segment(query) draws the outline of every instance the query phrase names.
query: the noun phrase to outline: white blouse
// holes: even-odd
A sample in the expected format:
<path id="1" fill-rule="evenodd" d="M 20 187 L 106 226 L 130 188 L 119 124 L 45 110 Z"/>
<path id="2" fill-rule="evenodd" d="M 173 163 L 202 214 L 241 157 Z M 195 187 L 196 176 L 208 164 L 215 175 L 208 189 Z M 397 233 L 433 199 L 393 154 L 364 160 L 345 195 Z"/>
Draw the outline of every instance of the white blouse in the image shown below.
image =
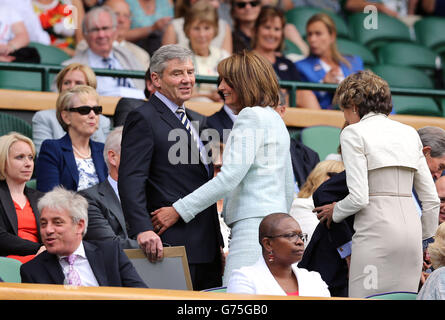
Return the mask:
<path id="1" fill-rule="evenodd" d="M 77 167 L 79 174 L 79 180 L 78 187 L 77 191 L 83 190 L 95 185 L 99 183 L 99 179 L 97 175 L 95 167 L 92 158 L 84 159 L 75 158 Z"/>

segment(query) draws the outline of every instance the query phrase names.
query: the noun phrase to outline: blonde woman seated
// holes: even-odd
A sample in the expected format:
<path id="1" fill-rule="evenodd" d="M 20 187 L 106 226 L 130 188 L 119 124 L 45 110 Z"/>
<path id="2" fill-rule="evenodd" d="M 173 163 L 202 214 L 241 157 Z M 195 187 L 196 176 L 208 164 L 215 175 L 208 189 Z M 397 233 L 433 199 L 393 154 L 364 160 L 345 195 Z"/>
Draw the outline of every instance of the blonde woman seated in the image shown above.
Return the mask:
<path id="1" fill-rule="evenodd" d="M 303 255 L 306 236 L 302 231 L 297 221 L 285 213 L 274 213 L 265 217 L 261 222 L 259 228 L 259 240 L 262 250 L 262 255 L 257 262 L 253 265 L 234 270 L 227 286 L 227 292 L 232 293 L 299 296 L 313 296 L 330 297 L 330 293 L 327 285 L 322 279 L 318 272 L 311 272 L 297 266 Z"/>
<path id="2" fill-rule="evenodd" d="M 6 256 L 20 261 L 24 263 L 32 259 L 38 254 L 45 250 L 40 237 L 39 230 L 39 212 L 37 206 L 37 202 L 43 194 L 36 190 L 26 187 L 26 182 L 30 180 L 32 176 L 34 167 L 35 148 L 33 142 L 27 137 L 17 133 L 14 132 L 0 137 L 0 256 Z"/>
<path id="3" fill-rule="evenodd" d="M 90 139 L 99 126 L 99 116 L 102 112 L 102 108 L 99 104 L 99 97 L 95 89 L 89 86 L 80 85 L 64 91 L 59 96 L 56 103 L 57 119 L 66 133 L 61 139 L 48 139 L 43 142 L 37 162 L 36 170 L 37 190 L 47 192 L 60 185 L 69 190 L 78 191 L 88 188 L 105 180 L 108 174 L 103 154 L 104 144 Z"/>
<path id="4" fill-rule="evenodd" d="M 291 209 L 289 213 L 294 219 L 298 221 L 303 231 L 308 234 L 308 242 L 309 242 L 315 229 L 319 222 L 317 216 L 312 211 L 314 208 L 314 203 L 312 197 L 315 190 L 325 181 L 334 175 L 345 170 L 342 161 L 330 160 L 326 160 L 318 163 L 311 172 L 298 194 L 298 198 L 294 199 Z"/>
<path id="5" fill-rule="evenodd" d="M 433 243 L 429 244 L 428 249 L 432 265 L 434 270 L 428 277 L 425 283 L 422 287 L 417 297 L 417 300 L 445 300 L 445 229 L 445 224 L 442 222 L 437 230 L 434 239 Z"/>

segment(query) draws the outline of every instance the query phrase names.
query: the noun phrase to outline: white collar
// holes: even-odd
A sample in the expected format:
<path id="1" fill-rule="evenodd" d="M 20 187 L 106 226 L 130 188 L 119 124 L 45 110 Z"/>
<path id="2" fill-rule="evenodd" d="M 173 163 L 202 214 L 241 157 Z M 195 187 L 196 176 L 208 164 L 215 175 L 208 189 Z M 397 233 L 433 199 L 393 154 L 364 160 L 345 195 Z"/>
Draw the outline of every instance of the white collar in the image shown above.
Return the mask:
<path id="1" fill-rule="evenodd" d="M 72 254 L 74 254 L 83 258 L 86 259 L 86 256 L 83 244 L 83 242 L 81 241 L 78 247 Z M 69 256 L 58 256 L 59 260 L 59 261 L 64 259 L 65 258 Z"/>

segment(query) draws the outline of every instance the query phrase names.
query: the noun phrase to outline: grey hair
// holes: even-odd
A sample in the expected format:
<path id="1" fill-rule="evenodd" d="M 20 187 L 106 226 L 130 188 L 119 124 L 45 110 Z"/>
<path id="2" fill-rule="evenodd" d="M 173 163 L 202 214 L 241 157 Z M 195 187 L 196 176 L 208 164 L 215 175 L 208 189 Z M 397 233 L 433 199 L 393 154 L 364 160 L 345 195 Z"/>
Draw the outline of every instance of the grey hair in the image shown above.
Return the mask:
<path id="1" fill-rule="evenodd" d="M 112 150 L 119 154 L 121 153 L 121 142 L 122 138 L 123 126 L 119 126 L 115 128 L 108 134 L 105 143 L 103 155 L 109 171 L 110 167 L 108 160 L 108 150 Z"/>
<path id="2" fill-rule="evenodd" d="M 445 155 L 445 130 L 439 127 L 427 126 L 422 128 L 418 129 L 418 133 L 424 147 L 427 146 L 431 147 L 431 154 L 430 152 L 431 157 L 441 157 Z"/>
<path id="3" fill-rule="evenodd" d="M 95 7 L 86 13 L 82 22 L 82 31 L 84 35 L 88 34 L 89 30 L 89 22 L 92 21 L 98 17 L 100 13 L 104 12 L 108 13 L 111 17 L 112 21 L 112 25 L 113 29 L 117 29 L 117 17 L 114 11 L 109 7 L 105 5 L 102 6 L 96 7 Z"/>
<path id="4" fill-rule="evenodd" d="M 87 233 L 88 219 L 88 203 L 86 199 L 82 196 L 70 190 L 67 190 L 60 186 L 56 186 L 53 190 L 47 193 L 41 198 L 39 200 L 37 205 L 39 212 L 42 212 L 44 208 L 55 210 L 65 211 L 68 212 L 72 220 L 76 224 L 78 224 L 80 220 L 84 220 L 85 224 L 85 228 L 83 232 L 83 236 Z"/>
<path id="5" fill-rule="evenodd" d="M 193 52 L 189 49 L 177 44 L 168 44 L 170 45 L 165 45 L 156 50 L 151 58 L 150 65 L 150 69 L 151 73 L 155 72 L 161 77 L 163 72 L 166 67 L 168 61 L 175 59 L 179 59 L 180 61 L 193 60 Z"/>

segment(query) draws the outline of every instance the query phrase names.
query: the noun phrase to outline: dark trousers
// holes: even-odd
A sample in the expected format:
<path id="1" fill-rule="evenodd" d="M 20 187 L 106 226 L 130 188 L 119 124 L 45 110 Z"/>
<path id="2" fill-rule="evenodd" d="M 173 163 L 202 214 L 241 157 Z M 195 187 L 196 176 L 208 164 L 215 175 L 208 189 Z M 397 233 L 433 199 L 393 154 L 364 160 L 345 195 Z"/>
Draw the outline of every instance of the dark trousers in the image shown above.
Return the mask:
<path id="1" fill-rule="evenodd" d="M 221 264 L 220 259 L 215 259 L 218 260 L 212 263 L 193 264 L 189 264 L 189 267 L 193 286 L 193 290 L 197 291 L 201 291 L 205 289 L 213 288 L 222 286 L 222 268 Z"/>

